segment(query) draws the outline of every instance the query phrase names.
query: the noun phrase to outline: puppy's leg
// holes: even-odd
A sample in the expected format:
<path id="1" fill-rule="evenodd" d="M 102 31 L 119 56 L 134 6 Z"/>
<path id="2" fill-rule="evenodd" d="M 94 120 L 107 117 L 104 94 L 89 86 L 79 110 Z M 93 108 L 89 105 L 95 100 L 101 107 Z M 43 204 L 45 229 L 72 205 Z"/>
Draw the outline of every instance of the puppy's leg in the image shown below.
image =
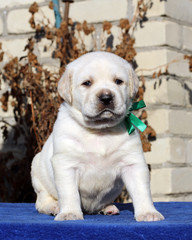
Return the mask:
<path id="1" fill-rule="evenodd" d="M 83 219 L 83 214 L 81 208 L 80 198 L 78 190 L 78 181 L 77 170 L 72 167 L 67 167 L 62 163 L 63 161 L 63 155 L 59 154 L 58 154 L 53 157 L 52 162 L 54 170 L 55 182 L 58 195 L 59 205 L 60 210 L 59 214 L 55 217 L 55 220 L 59 221 L 66 220 L 78 220 Z M 66 156 L 65 157 L 65 161 L 67 161 Z M 72 163 L 73 159 L 71 159 Z"/>
<path id="2" fill-rule="evenodd" d="M 134 164 L 124 168 L 122 172 L 122 178 L 127 189 L 132 199 L 135 213 L 135 217 L 136 221 L 159 221 L 164 219 L 164 218 L 155 208 L 152 201 L 150 190 L 150 185 L 149 172 L 147 166 L 144 164 Z"/>
<path id="3" fill-rule="evenodd" d="M 58 201 L 51 196 L 43 186 L 37 177 L 33 174 L 32 179 L 33 186 L 35 191 L 37 195 L 36 206 L 36 210 L 37 208 L 38 212 L 50 215 L 57 215 L 59 211 L 59 208 Z"/>
<path id="4" fill-rule="evenodd" d="M 42 213 L 50 215 L 56 215 L 59 211 L 58 201 L 51 196 L 46 189 L 39 178 L 40 175 L 41 177 L 41 173 L 40 171 L 41 167 L 39 165 L 40 161 L 42 161 L 41 157 L 40 159 L 41 153 L 38 153 L 33 160 L 32 165 L 31 174 L 32 180 L 32 184 L 37 195 L 36 205 L 36 209 L 41 213 Z"/>

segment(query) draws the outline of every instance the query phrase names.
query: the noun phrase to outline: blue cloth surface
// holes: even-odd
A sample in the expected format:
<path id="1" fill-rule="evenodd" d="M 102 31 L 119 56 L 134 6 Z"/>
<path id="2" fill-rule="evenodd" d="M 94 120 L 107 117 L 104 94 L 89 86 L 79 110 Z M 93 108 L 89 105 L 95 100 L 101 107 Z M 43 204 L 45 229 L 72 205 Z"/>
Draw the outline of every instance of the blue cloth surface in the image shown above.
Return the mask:
<path id="1" fill-rule="evenodd" d="M 137 222 L 134 220 L 132 204 L 116 204 L 120 211 L 120 215 L 109 216 L 99 215 L 85 215 L 85 220 L 58 222 L 54 221 L 54 217 L 38 213 L 35 208 L 35 204 L 23 203 L 0 203 L 0 240 L 18 240 L 22 239 L 29 240 L 46 240 L 69 239 L 67 240 L 76 239 L 78 240 L 85 239 L 97 240 L 102 239 L 106 240 L 121 239 L 121 240 L 128 239 L 133 240 L 137 239 L 162 240 L 166 239 L 173 240 L 181 239 L 182 240 L 192 240 L 192 202 L 170 202 L 168 203 L 162 202 L 160 203 L 155 203 L 156 208 L 164 215 L 165 219 L 164 221 L 156 222 Z"/>

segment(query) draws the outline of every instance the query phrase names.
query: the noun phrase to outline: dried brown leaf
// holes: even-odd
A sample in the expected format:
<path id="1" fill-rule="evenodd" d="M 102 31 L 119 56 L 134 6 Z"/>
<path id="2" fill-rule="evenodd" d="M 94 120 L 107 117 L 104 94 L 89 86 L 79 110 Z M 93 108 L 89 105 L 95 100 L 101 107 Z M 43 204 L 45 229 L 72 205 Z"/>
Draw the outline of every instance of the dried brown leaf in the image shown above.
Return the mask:
<path id="1" fill-rule="evenodd" d="M 50 9 L 53 9 L 54 7 L 53 3 L 54 2 L 50 1 L 48 6 L 49 6 Z"/>
<path id="2" fill-rule="evenodd" d="M 80 32 L 81 30 L 82 32 L 82 24 L 81 23 L 77 23 L 76 26 L 76 30 Z"/>
<path id="3" fill-rule="evenodd" d="M 95 29 L 93 25 L 89 26 L 88 27 L 87 21 L 84 21 L 82 25 L 82 28 L 86 36 L 87 35 L 88 35 L 94 31 Z"/>
<path id="4" fill-rule="evenodd" d="M 147 119 L 147 114 L 146 110 L 143 110 L 141 116 L 141 118 L 142 120 Z"/>
<path id="5" fill-rule="evenodd" d="M 129 30 L 131 26 L 129 23 L 129 20 L 127 19 L 120 19 L 120 24 L 119 25 L 121 29 Z"/>
<path id="6" fill-rule="evenodd" d="M 140 136 L 142 144 L 143 150 L 145 152 L 147 152 L 151 151 L 151 144 L 148 140 L 144 133 L 140 132 Z"/>
<path id="7" fill-rule="evenodd" d="M 71 25 L 72 27 L 73 23 L 73 22 L 71 18 L 69 18 L 68 21 L 68 25 Z"/>
<path id="8" fill-rule="evenodd" d="M 106 31 L 108 35 L 109 34 L 111 33 L 112 24 L 110 22 L 106 21 L 104 21 L 103 24 L 103 31 Z"/>
<path id="9" fill-rule="evenodd" d="M 30 6 L 29 11 L 30 13 L 35 14 L 37 11 L 38 13 L 38 9 L 39 7 L 37 3 L 37 2 L 35 2 Z"/>
<path id="10" fill-rule="evenodd" d="M 189 71 L 192 72 L 192 56 L 188 56 L 186 55 L 185 54 L 184 59 L 187 59 L 189 63 Z"/>
<path id="11" fill-rule="evenodd" d="M 162 73 L 161 70 L 162 69 L 160 69 L 157 75 L 157 77 L 160 77 Z"/>
<path id="12" fill-rule="evenodd" d="M 1 104 L 2 102 L 1 107 L 3 111 L 7 111 L 8 109 L 8 103 L 9 95 L 8 91 L 4 93 L 0 99 Z"/>
<path id="13" fill-rule="evenodd" d="M 169 66 L 166 66 L 165 73 L 167 76 L 169 74 L 168 67 Z"/>
<path id="14" fill-rule="evenodd" d="M 29 20 L 29 21 L 31 28 L 35 29 L 36 26 L 34 18 L 34 15 L 32 15 L 30 19 Z"/>
<path id="15" fill-rule="evenodd" d="M 1 52 L 0 55 L 0 62 L 3 61 L 4 53 L 5 52 Z"/>
<path id="16" fill-rule="evenodd" d="M 156 78 L 156 73 L 155 71 L 152 75 L 152 78 Z"/>

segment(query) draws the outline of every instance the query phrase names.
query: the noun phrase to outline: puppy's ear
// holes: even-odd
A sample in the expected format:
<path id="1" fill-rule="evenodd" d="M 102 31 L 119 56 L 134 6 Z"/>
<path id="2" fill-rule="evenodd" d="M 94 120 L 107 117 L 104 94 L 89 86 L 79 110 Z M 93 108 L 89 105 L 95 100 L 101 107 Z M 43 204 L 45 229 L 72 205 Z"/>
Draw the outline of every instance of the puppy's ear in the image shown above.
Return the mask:
<path id="1" fill-rule="evenodd" d="M 136 96 L 139 86 L 139 80 L 135 72 L 131 66 L 129 66 L 128 74 L 129 76 L 129 94 L 131 99 L 134 99 L 135 95 Z"/>
<path id="2" fill-rule="evenodd" d="M 72 76 L 71 72 L 67 67 L 64 73 L 58 83 L 58 91 L 60 95 L 68 104 L 72 104 Z"/>

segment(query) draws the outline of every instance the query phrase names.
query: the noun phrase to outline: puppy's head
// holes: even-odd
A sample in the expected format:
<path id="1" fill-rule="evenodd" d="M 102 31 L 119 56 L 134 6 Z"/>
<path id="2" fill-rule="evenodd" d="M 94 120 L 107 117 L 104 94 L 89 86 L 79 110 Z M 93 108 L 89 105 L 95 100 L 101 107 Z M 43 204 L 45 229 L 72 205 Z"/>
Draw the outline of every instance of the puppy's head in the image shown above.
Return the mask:
<path id="1" fill-rule="evenodd" d="M 70 105 L 72 109 L 78 110 L 81 114 L 81 120 L 78 115 L 77 121 L 80 121 L 86 127 L 99 129 L 114 126 L 121 122 L 124 118 L 127 110 L 131 105 L 133 99 L 137 93 L 139 82 L 137 76 L 128 62 L 114 54 L 105 52 L 94 52 L 83 55 L 68 65 L 65 72 L 59 81 L 58 88 L 59 93 L 64 100 Z"/>

